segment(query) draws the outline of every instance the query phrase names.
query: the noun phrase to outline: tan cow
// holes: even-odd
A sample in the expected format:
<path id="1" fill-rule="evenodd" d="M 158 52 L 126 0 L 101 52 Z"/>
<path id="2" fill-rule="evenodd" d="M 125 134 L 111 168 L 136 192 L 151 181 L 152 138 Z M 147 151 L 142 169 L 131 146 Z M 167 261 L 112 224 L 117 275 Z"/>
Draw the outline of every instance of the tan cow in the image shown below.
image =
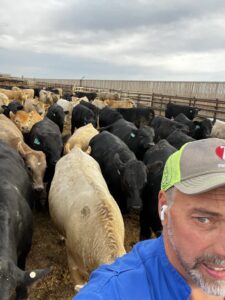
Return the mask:
<path id="1" fill-rule="evenodd" d="M 39 115 L 43 116 L 45 115 L 45 111 L 46 107 L 47 104 L 45 104 L 37 99 L 26 99 L 24 102 L 23 106 L 25 111 L 27 112 L 36 111 Z"/>
<path id="2" fill-rule="evenodd" d="M 114 100 L 106 99 L 108 100 L 104 100 L 104 104 L 112 108 L 131 108 L 136 107 L 136 106 L 133 100 L 127 99 L 129 100 Z"/>
<path id="3" fill-rule="evenodd" d="M 60 99 L 60 95 L 54 93 L 43 89 L 39 93 L 39 100 L 44 103 L 46 104 L 50 104 L 51 105 L 55 103 Z"/>
<path id="4" fill-rule="evenodd" d="M 79 147 L 82 151 L 89 153 L 90 151 L 89 147 L 89 143 L 92 137 L 93 137 L 99 133 L 97 129 L 96 130 L 90 122 L 89 124 L 88 124 L 77 129 L 69 139 L 65 145 L 64 148 L 64 154 L 66 154 L 70 152 L 73 148 L 75 146 Z"/>
<path id="5" fill-rule="evenodd" d="M 4 109 L 2 106 L 5 105 L 7 106 L 9 104 L 9 100 L 7 96 L 5 94 L 1 93 L 0 94 L 0 113 L 3 113 Z"/>
<path id="6" fill-rule="evenodd" d="M 102 91 L 98 93 L 97 96 L 99 100 L 104 100 L 108 99 L 113 100 L 120 100 L 120 96 L 119 93 L 115 92 L 104 92 Z"/>
<path id="7" fill-rule="evenodd" d="M 104 102 L 103 100 L 95 99 L 91 102 L 91 103 L 100 109 L 105 108 L 103 107 L 107 106 Z"/>
<path id="8" fill-rule="evenodd" d="M 50 215 L 59 232 L 65 239 L 67 254 L 69 268 L 77 290 L 85 284 L 91 272 L 101 264 L 111 263 L 119 256 L 125 254 L 124 241 L 124 225 L 122 216 L 119 208 L 109 191 L 106 183 L 102 175 L 99 164 L 90 156 L 75 146 L 70 153 L 62 157 L 57 163 L 55 173 L 51 185 L 49 195 L 49 205 Z"/>
<path id="9" fill-rule="evenodd" d="M 43 120 L 43 116 L 39 115 L 36 111 L 27 112 L 20 110 L 15 113 L 15 114 L 12 112 L 10 112 L 10 118 L 15 124 L 22 133 L 29 133 L 34 124 L 42 120 Z"/>
<path id="10" fill-rule="evenodd" d="M 11 90 L 16 91 L 22 91 L 23 95 L 23 100 L 28 99 L 33 99 L 34 97 L 34 89 L 21 89 L 18 87 L 15 86 L 11 88 L 13 89 Z"/>
<path id="11" fill-rule="evenodd" d="M 14 90 L 0 89 L 0 93 L 1 93 L 5 94 L 8 98 L 10 100 L 16 100 L 21 101 L 22 104 L 26 98 L 27 97 L 23 94 L 22 90 Z"/>
<path id="12" fill-rule="evenodd" d="M 11 120 L 4 115 L 0 113 L 0 140 L 1 140 L 10 145 L 18 151 L 24 160 L 33 182 L 33 188 L 38 191 L 44 190 L 43 180 L 46 168 L 46 159 L 45 154 L 41 151 L 36 151 L 32 149 L 24 142 L 22 133 Z"/>

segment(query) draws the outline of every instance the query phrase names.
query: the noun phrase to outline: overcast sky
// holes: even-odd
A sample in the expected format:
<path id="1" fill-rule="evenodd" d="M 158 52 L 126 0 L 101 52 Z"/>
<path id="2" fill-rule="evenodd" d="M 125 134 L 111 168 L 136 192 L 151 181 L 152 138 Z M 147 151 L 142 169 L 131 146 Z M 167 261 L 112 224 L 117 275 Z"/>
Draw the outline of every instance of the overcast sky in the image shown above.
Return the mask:
<path id="1" fill-rule="evenodd" d="M 10 75 L 40 78 L 58 78 L 79 79 L 85 75 L 85 79 L 169 80 L 225 81 L 225 0 L 219 0 L 68 0 L 23 0 L 17 1 L 1 0 L 0 11 L 0 73 L 10 73 Z"/>

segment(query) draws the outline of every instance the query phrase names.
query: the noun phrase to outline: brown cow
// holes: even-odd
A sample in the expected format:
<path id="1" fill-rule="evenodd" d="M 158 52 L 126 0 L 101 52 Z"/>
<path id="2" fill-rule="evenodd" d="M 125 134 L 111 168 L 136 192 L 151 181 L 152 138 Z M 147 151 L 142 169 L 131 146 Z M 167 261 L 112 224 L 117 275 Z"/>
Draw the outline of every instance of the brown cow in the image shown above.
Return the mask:
<path id="1" fill-rule="evenodd" d="M 18 151 L 23 158 L 27 167 L 28 171 L 32 178 L 33 184 L 33 188 L 38 191 L 40 191 L 44 189 L 43 179 L 46 167 L 46 159 L 45 154 L 41 151 L 36 151 L 32 149 L 24 142 L 22 133 L 11 120 L 4 115 L 0 113 L 0 139 L 14 148 Z"/>
<path id="2" fill-rule="evenodd" d="M 15 113 L 15 114 L 12 112 L 10 112 L 10 118 L 15 124 L 22 133 L 29 133 L 33 125 L 43 119 L 43 117 L 39 115 L 36 111 L 27 112 L 20 110 Z"/>

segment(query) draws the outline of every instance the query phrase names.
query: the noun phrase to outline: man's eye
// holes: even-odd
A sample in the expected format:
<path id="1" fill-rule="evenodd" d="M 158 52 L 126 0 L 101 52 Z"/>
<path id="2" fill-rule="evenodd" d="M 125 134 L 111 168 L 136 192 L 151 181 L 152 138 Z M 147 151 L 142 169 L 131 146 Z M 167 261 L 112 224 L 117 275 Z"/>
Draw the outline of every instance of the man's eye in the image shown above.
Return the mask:
<path id="1" fill-rule="evenodd" d="M 209 218 L 205 217 L 196 217 L 197 221 L 204 224 L 208 224 L 209 222 Z"/>

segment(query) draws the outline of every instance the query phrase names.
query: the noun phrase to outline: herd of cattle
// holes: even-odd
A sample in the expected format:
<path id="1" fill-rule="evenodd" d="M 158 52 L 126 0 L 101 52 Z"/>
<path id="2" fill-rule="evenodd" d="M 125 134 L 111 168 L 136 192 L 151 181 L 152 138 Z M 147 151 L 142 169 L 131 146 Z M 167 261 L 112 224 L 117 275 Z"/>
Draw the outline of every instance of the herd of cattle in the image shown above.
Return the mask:
<path id="1" fill-rule="evenodd" d="M 0 88 L 0 181 L 0 234 L 2 243 L 0 249 L 0 281 L 1 299 L 9 299 L 16 290 L 16 299 L 27 299 L 27 286 L 48 273 L 49 269 L 25 271 L 25 262 L 32 243 L 32 209 L 49 209 L 50 216 L 58 231 L 65 239 L 68 265 L 77 291 L 86 283 L 92 270 L 101 264 L 111 262 L 125 253 L 123 216 L 132 207 L 140 210 L 140 239 L 150 238 L 152 234 L 158 235 L 162 229 L 158 214 L 157 200 L 164 164 L 168 157 L 186 142 L 213 137 L 225 138 L 225 122 L 199 117 L 197 108 L 168 103 L 165 112 L 165 116 L 155 116 L 153 109 L 146 107 L 136 107 L 132 100 L 122 101 L 115 95 L 108 93 L 99 96 L 95 93 L 77 92 L 72 95 L 63 95 L 62 89 L 44 90 L 15 88 L 11 90 Z M 71 132 L 64 131 L 68 124 Z"/>

